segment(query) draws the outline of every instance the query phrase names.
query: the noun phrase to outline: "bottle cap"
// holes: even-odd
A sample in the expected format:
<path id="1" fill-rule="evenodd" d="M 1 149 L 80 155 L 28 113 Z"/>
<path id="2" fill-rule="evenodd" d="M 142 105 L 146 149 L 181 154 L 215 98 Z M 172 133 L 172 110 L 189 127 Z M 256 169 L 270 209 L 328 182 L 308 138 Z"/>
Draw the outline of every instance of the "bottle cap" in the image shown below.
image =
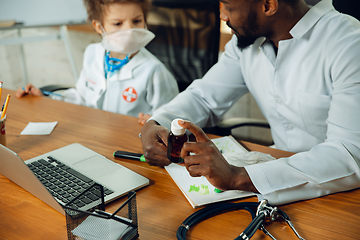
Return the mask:
<path id="1" fill-rule="evenodd" d="M 174 135 L 179 136 L 184 134 L 186 130 L 187 129 L 185 129 L 178 124 L 178 120 L 183 120 L 179 118 L 176 119 L 174 119 L 171 124 L 171 131 Z"/>

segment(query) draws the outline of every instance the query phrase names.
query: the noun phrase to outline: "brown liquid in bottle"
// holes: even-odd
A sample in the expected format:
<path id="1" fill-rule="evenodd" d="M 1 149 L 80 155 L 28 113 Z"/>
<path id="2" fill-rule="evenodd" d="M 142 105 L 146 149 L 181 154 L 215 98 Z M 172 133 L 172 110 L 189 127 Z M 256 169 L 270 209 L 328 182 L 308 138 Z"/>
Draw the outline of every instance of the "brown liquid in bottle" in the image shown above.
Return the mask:
<path id="1" fill-rule="evenodd" d="M 181 150 L 183 146 L 184 143 L 188 141 L 188 137 L 185 132 L 185 129 L 181 127 L 178 123 L 178 120 L 182 120 L 180 119 L 176 119 L 172 121 L 171 126 L 171 130 L 168 137 L 167 151 L 167 155 L 169 160 L 175 163 L 181 163 L 184 161 L 183 160 L 180 156 Z"/>
<path id="2" fill-rule="evenodd" d="M 180 156 L 181 150 L 183 146 L 184 143 L 188 141 L 188 138 L 186 134 L 179 136 L 174 135 L 171 131 L 168 138 L 168 150 L 167 155 L 170 161 L 174 162 L 175 163 L 182 163 L 183 161 L 183 160 Z"/>

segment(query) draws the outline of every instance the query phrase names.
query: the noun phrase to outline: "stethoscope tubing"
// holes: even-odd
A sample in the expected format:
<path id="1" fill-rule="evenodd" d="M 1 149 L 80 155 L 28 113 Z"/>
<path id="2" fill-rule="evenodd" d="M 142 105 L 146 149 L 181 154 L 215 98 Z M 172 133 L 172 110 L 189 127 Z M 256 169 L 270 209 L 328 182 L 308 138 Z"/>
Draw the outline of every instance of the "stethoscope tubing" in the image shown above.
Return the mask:
<path id="1" fill-rule="evenodd" d="M 247 231 L 249 235 L 252 234 L 251 237 L 261 225 L 264 222 L 260 220 L 260 215 L 256 217 L 256 209 L 260 203 L 256 202 L 242 202 L 240 203 L 231 203 L 220 205 L 221 206 L 216 205 L 208 207 L 201 209 L 196 212 L 192 214 L 186 219 L 185 219 L 181 225 L 178 229 L 176 235 L 178 240 L 186 240 L 186 235 L 189 229 L 198 223 L 216 215 L 218 215 L 230 211 L 242 209 L 247 210 L 251 215 L 253 220 L 249 226 L 243 231 Z M 254 219 L 255 219 L 259 219 L 254 223 Z M 264 216 L 263 220 L 266 218 Z"/>

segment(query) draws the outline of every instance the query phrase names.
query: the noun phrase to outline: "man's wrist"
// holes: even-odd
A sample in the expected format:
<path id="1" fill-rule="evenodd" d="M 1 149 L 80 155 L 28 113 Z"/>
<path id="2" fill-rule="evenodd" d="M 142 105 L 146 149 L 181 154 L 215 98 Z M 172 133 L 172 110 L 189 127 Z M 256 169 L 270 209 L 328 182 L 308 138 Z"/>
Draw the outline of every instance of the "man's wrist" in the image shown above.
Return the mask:
<path id="1" fill-rule="evenodd" d="M 147 124 L 161 125 L 156 121 L 157 120 L 152 119 L 148 119 L 144 125 Z"/>
<path id="2" fill-rule="evenodd" d="M 234 180 L 233 183 L 232 188 L 236 190 L 240 190 L 252 192 L 256 193 L 260 193 L 259 192 L 254 185 L 251 180 L 245 168 L 243 167 L 234 167 L 235 173 L 236 171 L 235 176 L 233 179 Z"/>

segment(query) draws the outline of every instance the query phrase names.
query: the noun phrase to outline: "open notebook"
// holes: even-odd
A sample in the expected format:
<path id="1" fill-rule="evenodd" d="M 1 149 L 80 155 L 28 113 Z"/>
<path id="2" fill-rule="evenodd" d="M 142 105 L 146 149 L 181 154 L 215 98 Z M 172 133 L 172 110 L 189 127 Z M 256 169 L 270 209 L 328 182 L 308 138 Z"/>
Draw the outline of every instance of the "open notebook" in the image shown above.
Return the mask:
<path id="1" fill-rule="evenodd" d="M 222 192 L 219 193 L 215 191 L 215 187 L 211 185 L 205 177 L 191 177 L 188 172 L 184 166 L 173 163 L 165 167 L 165 168 L 174 181 L 187 199 L 193 208 L 196 208 L 208 204 L 223 201 L 240 198 L 256 195 L 254 193 L 242 191 L 234 190 Z M 226 136 L 212 140 L 219 149 L 223 154 L 228 154 L 230 153 L 235 154 L 240 153 L 238 154 L 249 152 L 231 136 Z"/>
<path id="2" fill-rule="evenodd" d="M 83 192 L 83 191 L 96 182 L 104 187 L 105 199 L 106 203 L 125 195 L 130 191 L 136 190 L 149 184 L 148 179 L 132 171 L 77 143 L 74 143 L 28 160 L 24 162 L 16 153 L 0 144 L 0 173 L 37 197 L 64 215 L 62 206 Z M 97 191 L 89 194 L 75 203 L 75 207 L 82 210 L 87 210 L 93 207 L 99 197 Z"/>

